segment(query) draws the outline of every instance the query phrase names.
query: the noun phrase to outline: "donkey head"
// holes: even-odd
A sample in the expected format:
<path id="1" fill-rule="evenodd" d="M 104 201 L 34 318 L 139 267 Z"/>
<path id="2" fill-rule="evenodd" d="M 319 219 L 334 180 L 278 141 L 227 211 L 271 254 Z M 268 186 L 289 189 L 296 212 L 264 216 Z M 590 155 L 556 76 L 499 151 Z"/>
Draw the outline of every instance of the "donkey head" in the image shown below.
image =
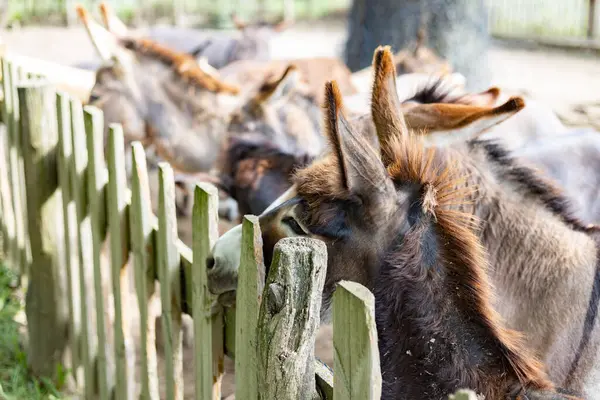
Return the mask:
<path id="1" fill-rule="evenodd" d="M 103 110 L 106 123 L 121 123 L 124 129 L 126 141 L 140 140 L 147 145 L 154 144 L 158 155 L 183 171 L 207 170 L 213 164 L 220 138 L 224 132 L 228 115 L 227 102 L 237 98 L 238 88 L 220 81 L 214 72 L 203 69 L 190 55 L 173 51 L 150 40 L 129 35 L 126 26 L 104 5 L 102 14 L 109 31 L 94 21 L 83 7 L 78 6 L 77 11 L 103 64 L 97 72 L 95 84 L 91 91 L 90 102 Z M 210 148 L 208 153 L 202 149 Z M 193 151 L 199 151 L 195 157 Z"/>
<path id="2" fill-rule="evenodd" d="M 240 215 L 254 214 L 259 215 L 292 185 L 292 178 L 294 171 L 309 164 L 311 157 L 306 155 L 297 155 L 284 152 L 270 142 L 231 138 L 223 165 L 225 166 L 221 172 L 221 180 L 227 183 L 227 191 L 238 204 L 238 210 Z"/>
<path id="3" fill-rule="evenodd" d="M 321 122 L 321 113 L 314 98 L 305 92 L 306 88 L 301 81 L 300 71 L 293 65 L 289 65 L 283 73 L 275 79 L 266 79 L 255 92 L 250 95 L 247 101 L 232 113 L 228 129 L 229 134 L 236 136 L 251 134 L 263 135 L 265 139 L 272 142 L 285 151 L 292 153 L 300 152 L 315 155 L 319 154 L 323 147 L 324 143 L 320 128 Z"/>
<path id="4" fill-rule="evenodd" d="M 376 57 L 374 61 L 376 76 L 373 95 L 372 115 L 376 130 L 357 130 L 345 117 L 340 93 L 334 82 L 327 83 L 325 101 L 325 133 L 328 139 L 330 152 L 295 174 L 292 187 L 268 208 L 259 218 L 263 239 L 263 248 L 266 266 L 270 264 L 275 244 L 284 237 L 303 236 L 319 238 L 327 244 L 329 254 L 328 269 L 324 292 L 323 319 L 327 318 L 331 296 L 338 281 L 344 279 L 352 280 L 371 287 L 385 251 L 408 229 L 417 199 L 421 197 L 424 187 L 409 180 L 395 185 L 386 169 L 387 157 L 380 154 L 378 137 L 385 138 L 391 128 L 399 138 L 409 135 L 406 124 L 399 110 L 400 103 L 395 90 L 394 68 L 390 58 L 383 59 Z M 207 263 L 211 291 L 219 295 L 235 289 L 239 255 L 241 228 L 235 227 L 218 240 Z M 423 154 L 407 153 L 409 168 L 412 160 L 416 160 Z M 232 298 L 230 292 L 223 297 Z"/>

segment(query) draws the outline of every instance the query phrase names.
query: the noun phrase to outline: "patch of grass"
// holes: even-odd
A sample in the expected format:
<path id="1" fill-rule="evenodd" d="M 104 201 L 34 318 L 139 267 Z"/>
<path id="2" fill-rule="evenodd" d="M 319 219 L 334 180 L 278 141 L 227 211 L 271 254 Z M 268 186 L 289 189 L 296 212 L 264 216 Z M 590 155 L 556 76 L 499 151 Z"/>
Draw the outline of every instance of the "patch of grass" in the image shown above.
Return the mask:
<path id="1" fill-rule="evenodd" d="M 15 274 L 0 263 L 0 400 L 48 400 L 63 399 L 51 382 L 37 380 L 29 374 L 27 366 L 27 356 L 20 342 L 19 323 L 15 321 L 15 316 L 24 309 L 23 297 L 18 291 L 23 289 L 12 289 L 11 284 L 16 278 Z"/>

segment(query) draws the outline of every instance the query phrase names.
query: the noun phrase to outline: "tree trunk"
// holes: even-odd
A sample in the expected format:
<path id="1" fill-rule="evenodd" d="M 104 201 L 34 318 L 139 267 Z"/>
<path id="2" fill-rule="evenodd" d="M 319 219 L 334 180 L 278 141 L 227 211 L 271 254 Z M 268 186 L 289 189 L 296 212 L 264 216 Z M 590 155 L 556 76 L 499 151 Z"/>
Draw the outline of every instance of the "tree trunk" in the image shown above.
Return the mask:
<path id="1" fill-rule="evenodd" d="M 371 65 L 374 50 L 379 45 L 390 45 L 395 53 L 415 42 L 421 22 L 425 22 L 427 37 L 425 44 L 451 63 L 455 71 L 464 75 L 467 80 L 467 87 L 472 90 L 485 90 L 490 82 L 490 77 L 486 53 L 489 43 L 487 7 L 484 0 L 354 0 L 349 19 L 349 32 L 345 52 L 346 63 L 353 72 Z"/>

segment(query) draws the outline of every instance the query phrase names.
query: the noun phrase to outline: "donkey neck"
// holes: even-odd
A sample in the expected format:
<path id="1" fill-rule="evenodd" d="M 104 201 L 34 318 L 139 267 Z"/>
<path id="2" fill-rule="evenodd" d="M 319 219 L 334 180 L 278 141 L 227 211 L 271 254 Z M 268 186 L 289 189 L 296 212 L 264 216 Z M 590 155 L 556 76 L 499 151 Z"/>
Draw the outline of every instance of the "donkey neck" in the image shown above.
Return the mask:
<path id="1" fill-rule="evenodd" d="M 400 244 L 388 252 L 375 283 L 376 314 L 383 383 L 383 398 L 406 399 L 422 398 L 433 399 L 444 399 L 459 388 L 473 388 L 487 399 L 497 399 L 520 387 L 519 379 L 506 355 L 507 351 L 496 332 L 489 328 L 495 323 L 493 314 L 483 315 L 485 297 L 478 297 L 473 291 L 486 290 L 486 276 L 468 277 L 469 266 L 460 266 L 461 272 L 448 267 L 443 255 L 447 247 L 455 246 L 453 239 L 440 233 L 440 229 L 426 221 L 418 221 L 402 239 Z M 474 281 L 482 284 L 476 288 L 471 287 Z"/>
<path id="2" fill-rule="evenodd" d="M 181 171 L 191 172 L 208 171 L 215 162 L 225 136 L 228 115 L 220 110 L 217 94 L 209 91 L 191 87 L 187 87 L 173 79 L 166 79 L 160 84 L 155 86 L 153 93 L 146 98 L 149 133 L 159 155 L 169 161 Z"/>

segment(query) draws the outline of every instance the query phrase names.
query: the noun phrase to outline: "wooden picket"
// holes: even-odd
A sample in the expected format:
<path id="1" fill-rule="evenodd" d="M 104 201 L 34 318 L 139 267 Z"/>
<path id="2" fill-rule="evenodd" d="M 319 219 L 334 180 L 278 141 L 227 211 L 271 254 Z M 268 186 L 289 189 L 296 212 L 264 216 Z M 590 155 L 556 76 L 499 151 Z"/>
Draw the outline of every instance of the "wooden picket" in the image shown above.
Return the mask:
<path id="1" fill-rule="evenodd" d="M 83 107 L 80 101 L 65 93 L 54 93 L 46 82 L 33 82 L 16 90 L 24 75 L 38 77 L 34 70 L 25 74 L 6 57 L 2 61 L 4 98 L 3 123 L 0 128 L 0 218 L 5 261 L 10 267 L 32 276 L 43 276 L 41 245 L 53 250 L 52 266 L 64 277 L 70 369 L 84 398 L 159 400 L 154 303 L 161 298 L 165 365 L 165 391 L 167 399 L 184 399 L 181 322 L 184 311 L 193 317 L 194 337 L 195 399 L 220 399 L 225 354 L 236 359 L 236 398 L 253 400 L 264 399 L 379 399 L 382 392 L 373 296 L 363 285 L 341 281 L 334 295 L 335 373 L 314 358 L 313 352 L 326 269 L 326 246 L 318 240 L 299 238 L 284 239 L 276 245 L 273 263 L 266 278 L 259 220 L 254 216 L 244 216 L 242 227 L 242 244 L 236 305 L 224 311 L 208 288 L 207 256 L 218 237 L 218 196 L 216 187 L 203 182 L 194 187 L 193 250 L 178 239 L 173 172 L 168 163 L 159 164 L 158 219 L 152 212 L 150 188 L 144 148 L 140 142 L 130 143 L 132 172 L 128 178 L 125 167 L 125 143 L 121 126 L 110 125 L 105 143 L 103 114 L 95 107 Z M 45 165 L 51 168 L 42 173 L 33 157 L 42 150 L 50 153 Z M 138 315 L 131 306 L 135 296 L 139 313 L 139 332 L 134 332 L 129 320 Z M 135 358 L 139 359 L 140 383 L 135 383 Z M 40 216 L 47 217 L 41 225 L 54 236 L 38 230 Z M 134 350 L 134 334 L 139 334 L 139 355 Z M 36 346 L 45 350 L 38 330 Z M 44 208 L 47 201 L 53 201 L 54 208 Z M 39 321 L 31 320 L 28 325 L 34 329 Z M 114 307 L 113 319 L 105 318 Z M 456 396 L 471 396 L 466 391 Z M 154 292 L 158 282 L 161 292 Z"/>
<path id="2" fill-rule="evenodd" d="M 71 184 L 71 172 L 73 152 L 71 139 L 72 135 L 70 99 L 66 93 L 58 93 L 56 98 L 58 130 L 58 178 L 62 193 L 65 246 L 65 267 L 68 281 L 67 288 L 67 294 L 69 298 L 69 308 L 70 320 L 69 331 L 71 351 L 71 366 L 76 383 L 82 383 L 83 378 L 82 371 L 83 366 L 80 351 L 81 317 L 81 299 L 79 290 L 79 271 L 77 241 L 77 217 Z"/>
<path id="3" fill-rule="evenodd" d="M 133 255 L 137 300 L 140 317 L 141 373 L 141 392 L 140 397 L 145 400 L 159 400 L 159 393 L 157 371 L 157 360 L 155 342 L 154 315 L 147 305 L 154 296 L 155 263 L 152 251 L 154 247 L 154 228 L 157 227 L 153 217 L 150 202 L 150 192 L 145 153 L 141 143 L 137 142 L 132 144 L 132 163 L 130 224 L 131 246 Z"/>
<path id="4" fill-rule="evenodd" d="M 128 218 L 128 198 L 125 165 L 124 138 L 122 129 L 120 125 L 111 125 L 109 129 L 108 148 L 108 174 L 109 172 L 107 211 L 108 215 L 110 236 L 112 289 L 114 302 L 114 328 L 115 366 L 116 370 L 115 389 L 116 398 L 126 400 L 135 398 L 133 377 L 134 363 L 133 340 L 130 333 L 129 322 L 131 317 L 129 289 L 128 258 L 130 248 Z"/>
<path id="5" fill-rule="evenodd" d="M 177 226 L 175 206 L 175 193 L 173 172 L 169 164 L 161 163 L 159 167 L 159 222 L 157 254 L 156 261 L 161 292 L 162 316 L 162 324 L 164 335 L 166 382 L 166 392 L 167 400 L 179 400 L 183 398 L 182 355 L 181 314 L 181 293 L 180 264 L 178 251 L 175 241 L 177 234 Z"/>
<path id="6" fill-rule="evenodd" d="M 223 358 L 223 336 L 222 315 L 221 311 L 212 313 L 212 299 L 209 293 L 207 285 L 206 260 L 211 249 L 218 237 L 218 195 L 215 187 L 207 184 L 201 184 L 196 187 L 194 194 L 193 223 L 193 242 L 194 262 L 190 272 L 187 276 L 191 276 L 186 292 L 191 296 L 192 314 L 194 322 L 195 366 L 195 379 L 196 385 L 195 396 L 196 400 L 212 399 L 216 400 L 221 399 L 221 386 Z M 205 344 L 211 344 L 210 348 Z"/>

